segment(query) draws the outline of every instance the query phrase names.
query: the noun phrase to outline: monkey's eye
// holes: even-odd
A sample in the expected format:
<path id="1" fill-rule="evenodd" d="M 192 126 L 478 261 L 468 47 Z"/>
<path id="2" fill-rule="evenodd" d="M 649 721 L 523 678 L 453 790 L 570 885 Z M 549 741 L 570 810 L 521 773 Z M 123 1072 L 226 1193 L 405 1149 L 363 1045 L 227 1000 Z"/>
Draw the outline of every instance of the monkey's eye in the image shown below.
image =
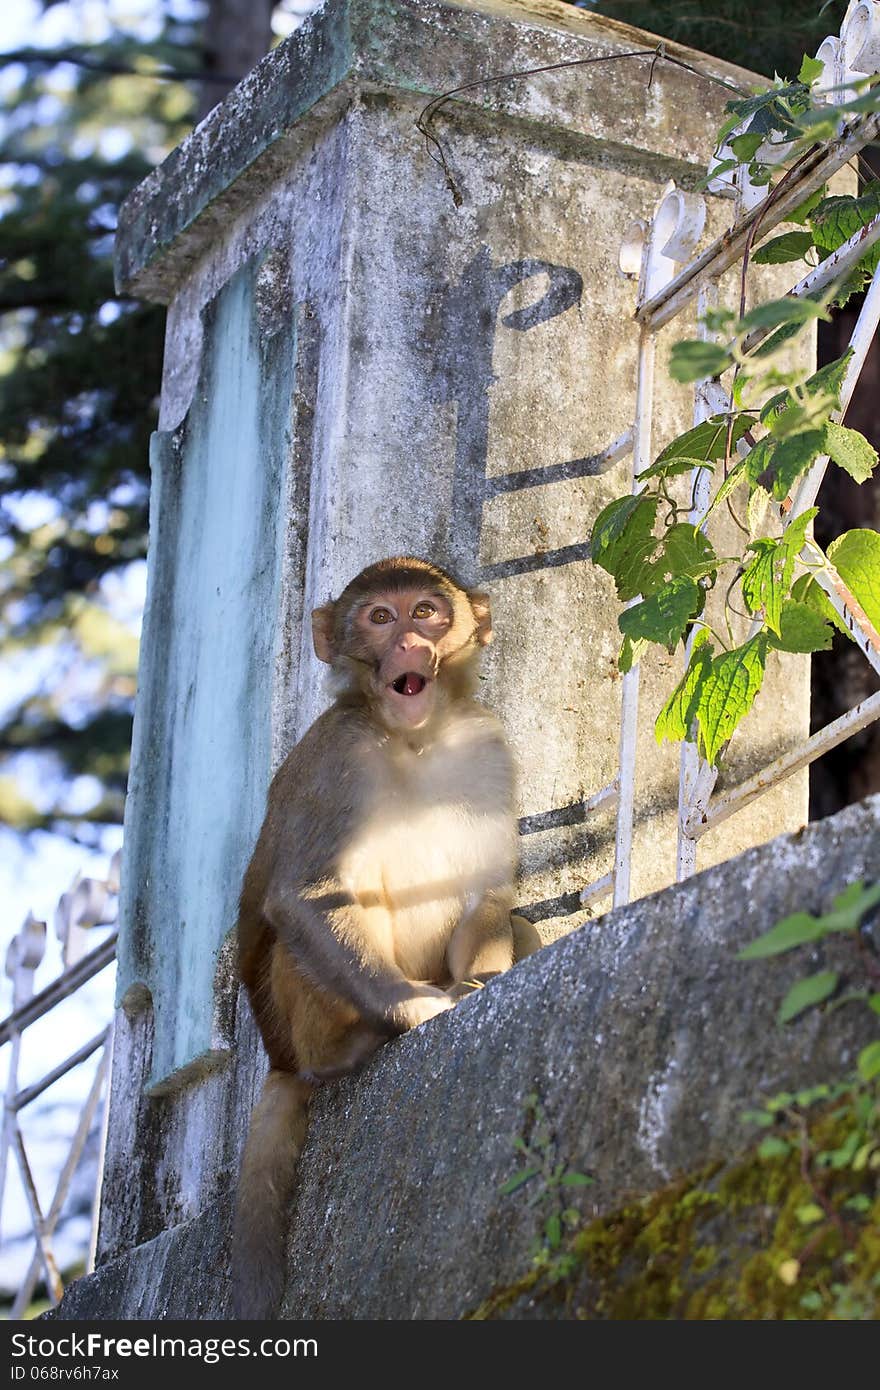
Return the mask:
<path id="1" fill-rule="evenodd" d="M 436 615 L 437 611 L 436 607 L 430 601 L 420 601 L 415 607 L 412 612 L 412 616 L 416 619 L 427 619 Z"/>
<path id="2" fill-rule="evenodd" d="M 374 624 L 380 625 L 389 623 L 394 621 L 394 616 L 388 608 L 382 607 L 376 607 L 369 612 L 369 621 Z"/>

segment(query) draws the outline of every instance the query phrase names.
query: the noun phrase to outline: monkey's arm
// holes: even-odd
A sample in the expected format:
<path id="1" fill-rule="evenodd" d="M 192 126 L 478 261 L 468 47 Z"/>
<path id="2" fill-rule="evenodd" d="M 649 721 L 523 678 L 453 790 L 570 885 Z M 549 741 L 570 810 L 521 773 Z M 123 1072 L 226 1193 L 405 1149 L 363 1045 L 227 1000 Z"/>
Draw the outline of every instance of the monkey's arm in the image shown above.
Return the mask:
<path id="1" fill-rule="evenodd" d="M 296 888 L 280 884 L 269 892 L 262 912 L 304 973 L 321 988 L 353 1005 L 367 1024 L 392 1037 L 409 1029 L 452 1006 L 447 993 L 426 983 L 410 981 L 382 951 L 375 931 L 371 930 L 367 912 L 339 882 L 327 878 Z"/>

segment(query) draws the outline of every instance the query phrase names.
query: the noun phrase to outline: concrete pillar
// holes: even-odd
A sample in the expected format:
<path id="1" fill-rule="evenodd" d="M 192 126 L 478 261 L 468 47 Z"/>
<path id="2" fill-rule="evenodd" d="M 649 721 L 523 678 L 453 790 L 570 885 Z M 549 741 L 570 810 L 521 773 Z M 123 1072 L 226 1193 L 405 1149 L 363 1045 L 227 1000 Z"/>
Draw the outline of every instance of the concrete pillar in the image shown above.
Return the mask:
<path id="1" fill-rule="evenodd" d="M 609 578 L 586 560 L 588 535 L 599 509 L 629 487 L 629 461 L 598 477 L 591 459 L 632 423 L 636 350 L 632 284 L 617 272 L 617 248 L 631 218 L 648 215 L 668 178 L 692 187 L 704 172 L 728 93 L 716 78 L 748 86 L 751 76 L 717 60 L 666 45 L 698 71 L 619 55 L 655 46 L 649 35 L 549 0 L 438 4 L 431 0 L 332 0 L 268 57 L 126 201 L 117 244 L 120 288 L 170 306 L 160 428 L 155 442 L 149 592 L 126 836 L 120 957 L 120 1012 L 100 1249 L 105 1259 L 195 1214 L 233 1178 L 242 1131 L 263 1065 L 229 965 L 237 895 L 272 770 L 327 700 L 301 616 L 339 590 L 366 562 L 402 550 L 433 558 L 492 591 L 497 638 L 486 663 L 485 700 L 503 717 L 520 764 L 520 814 L 529 818 L 519 899 L 552 937 L 586 919 L 572 910 L 581 887 L 608 869 L 614 850 L 612 817 L 585 821 L 582 803 L 615 776 L 619 711 L 617 606 Z M 653 746 L 652 718 L 677 677 L 678 657 L 645 663 L 633 891 L 650 892 L 673 879 L 678 750 Z M 737 755 L 744 769 L 807 730 L 807 662 L 795 659 L 774 674 Z M 700 850 L 705 865 L 804 822 L 804 778 L 751 808 Z M 602 56 L 616 60 L 472 87 L 444 107 L 435 124 L 452 183 L 415 123 L 432 95 L 501 73 Z M 661 378 L 655 408 L 658 448 L 690 422 L 690 396 Z M 713 199 L 710 233 L 726 225 L 731 204 Z M 687 326 L 663 334 L 660 359 Z"/>

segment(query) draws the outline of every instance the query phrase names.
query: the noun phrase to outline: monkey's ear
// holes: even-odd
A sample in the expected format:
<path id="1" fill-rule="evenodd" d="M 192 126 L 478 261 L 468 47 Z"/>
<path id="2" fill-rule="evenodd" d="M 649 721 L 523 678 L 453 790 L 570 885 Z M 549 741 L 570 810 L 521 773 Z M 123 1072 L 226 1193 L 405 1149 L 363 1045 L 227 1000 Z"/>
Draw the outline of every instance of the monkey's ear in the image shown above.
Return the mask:
<path id="1" fill-rule="evenodd" d="M 335 610 L 335 603 L 331 602 L 312 610 L 312 632 L 314 649 L 317 656 L 322 662 L 332 664 L 335 657 L 334 628 Z"/>
<path id="2" fill-rule="evenodd" d="M 476 637 L 479 644 L 483 646 L 489 645 L 493 638 L 491 615 L 490 597 L 487 593 L 476 591 L 469 591 L 468 596 L 473 614 L 477 624 Z"/>

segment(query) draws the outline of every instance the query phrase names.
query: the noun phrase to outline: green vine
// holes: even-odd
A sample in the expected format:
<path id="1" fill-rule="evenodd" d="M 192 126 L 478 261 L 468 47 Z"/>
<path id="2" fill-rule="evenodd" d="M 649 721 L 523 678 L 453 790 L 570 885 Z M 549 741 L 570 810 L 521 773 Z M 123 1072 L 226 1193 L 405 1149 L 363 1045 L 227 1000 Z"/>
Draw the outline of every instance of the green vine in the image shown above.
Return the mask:
<path id="1" fill-rule="evenodd" d="M 613 500 L 598 516 L 591 535 L 591 559 L 614 578 L 619 600 L 629 605 L 618 618 L 622 639 L 619 668 L 627 672 L 653 642 L 673 653 L 680 643 L 687 647 L 687 669 L 656 718 L 657 741 L 692 739 L 709 763 L 715 764 L 758 695 L 772 651 L 808 653 L 830 648 L 835 627 L 850 636 L 815 575 L 840 576 L 875 627 L 880 627 L 880 535 L 871 529 L 850 530 L 823 552 L 810 535 L 817 508 L 807 508 L 783 527 L 797 484 L 822 455 L 862 484 L 879 462 L 877 452 L 861 433 L 842 425 L 841 392 L 851 352 L 811 375 L 790 367 L 786 353 L 804 326 L 824 318 L 870 281 L 880 259 L 880 243 L 823 291 L 768 301 L 744 312 L 748 264 L 778 264 L 800 259 L 817 266 L 880 212 L 880 181 L 871 181 L 858 197 L 814 193 L 788 218 L 802 230 L 783 232 L 743 259 L 740 313 L 721 307 L 708 309 L 702 321 L 709 339 L 681 341 L 671 350 L 670 375 L 681 384 L 729 375 L 730 409 L 677 436 L 637 478 L 637 493 Z M 710 178 L 745 169 L 751 182 L 760 185 L 781 174 L 761 208 L 766 213 L 816 146 L 837 138 L 841 122 L 866 123 L 880 108 L 880 87 L 873 78 L 857 84 L 846 100 L 833 105 L 815 90 L 823 65 L 805 57 L 797 82 L 776 81 L 767 91 L 727 103 L 729 118 L 719 132 L 715 155 L 730 153 L 712 168 Z M 738 554 L 718 555 L 705 529 L 708 520 L 724 503 L 744 538 Z M 694 524 L 696 486 L 683 501 L 676 480 L 698 469 L 713 476 L 709 505 Z M 723 595 L 723 634 L 704 617 L 707 597 L 716 586 Z M 733 614 L 752 619 L 748 637 L 735 640 Z M 753 240 L 761 235 L 758 211 Z"/>
<path id="2" fill-rule="evenodd" d="M 592 1176 L 569 1168 L 567 1164 L 559 1161 L 557 1142 L 537 1093 L 533 1092 L 526 1095 L 524 1134 L 515 1138 L 514 1147 L 520 1154 L 524 1164 L 499 1187 L 500 1195 L 506 1196 L 528 1186 L 528 1205 L 542 1208 L 541 1232 L 532 1244 L 531 1255 L 534 1264 L 542 1266 L 556 1258 L 566 1232 L 576 1230 L 582 1223 L 582 1214 L 571 1203 L 572 1191 L 592 1185 L 594 1180 Z"/>

